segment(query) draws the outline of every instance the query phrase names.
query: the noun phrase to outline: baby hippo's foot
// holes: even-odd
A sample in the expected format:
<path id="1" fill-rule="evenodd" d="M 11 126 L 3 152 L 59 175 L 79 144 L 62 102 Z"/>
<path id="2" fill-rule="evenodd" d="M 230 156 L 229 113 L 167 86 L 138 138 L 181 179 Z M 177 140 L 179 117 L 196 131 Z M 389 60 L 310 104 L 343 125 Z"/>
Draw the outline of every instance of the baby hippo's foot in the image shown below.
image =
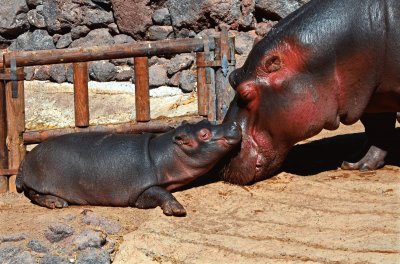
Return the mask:
<path id="1" fill-rule="evenodd" d="M 160 206 L 164 214 L 168 216 L 186 216 L 186 211 L 183 206 L 179 203 L 171 193 L 165 189 L 159 186 L 152 186 L 143 192 L 138 198 L 134 205 L 135 207 L 145 209 L 150 208 L 154 208 Z"/>
<path id="2" fill-rule="evenodd" d="M 51 209 L 68 207 L 68 202 L 58 197 L 51 195 L 47 195 L 38 193 L 32 190 L 29 190 L 27 196 L 35 203 L 41 206 L 46 207 Z"/>
<path id="3" fill-rule="evenodd" d="M 360 161 L 353 163 L 352 163 L 345 161 L 342 163 L 341 168 L 345 170 L 353 170 L 368 171 L 378 169 L 384 166 L 385 164 L 385 158 L 387 154 L 387 151 L 381 149 L 375 146 L 371 146 L 366 154 Z"/>
<path id="4" fill-rule="evenodd" d="M 168 216 L 186 216 L 186 211 L 185 209 L 177 200 L 173 199 L 174 200 L 169 200 L 167 201 L 163 204 L 161 206 L 162 209 L 164 214 Z"/>

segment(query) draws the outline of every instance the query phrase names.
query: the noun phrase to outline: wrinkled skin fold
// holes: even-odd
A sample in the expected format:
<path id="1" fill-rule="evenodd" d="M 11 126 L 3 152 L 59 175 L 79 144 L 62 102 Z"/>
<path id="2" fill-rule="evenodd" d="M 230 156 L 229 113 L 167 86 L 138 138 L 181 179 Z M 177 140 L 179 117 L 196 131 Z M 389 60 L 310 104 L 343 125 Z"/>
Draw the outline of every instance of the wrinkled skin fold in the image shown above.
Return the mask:
<path id="1" fill-rule="evenodd" d="M 385 157 L 390 148 L 390 143 L 394 136 L 395 113 L 400 111 L 400 15 L 400 1 L 392 0 L 312 0 L 274 26 L 267 36 L 254 46 L 242 68 L 235 70 L 230 76 L 230 82 L 237 95 L 231 103 L 224 122 L 237 122 L 242 128 L 243 136 L 240 149 L 227 158 L 221 173 L 224 180 L 238 184 L 250 184 L 270 177 L 279 169 L 291 147 L 296 143 L 317 134 L 323 129 L 336 130 L 340 123 L 349 125 L 361 120 L 365 127 L 371 149 L 358 163 L 343 163 L 343 169 L 373 170 L 383 166 Z"/>

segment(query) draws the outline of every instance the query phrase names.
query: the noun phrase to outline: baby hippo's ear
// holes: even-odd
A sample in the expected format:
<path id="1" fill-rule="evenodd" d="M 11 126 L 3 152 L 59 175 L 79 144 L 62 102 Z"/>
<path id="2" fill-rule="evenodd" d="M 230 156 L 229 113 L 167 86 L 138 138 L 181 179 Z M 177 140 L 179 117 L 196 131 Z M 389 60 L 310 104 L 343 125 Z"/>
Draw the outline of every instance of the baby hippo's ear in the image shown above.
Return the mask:
<path id="1" fill-rule="evenodd" d="M 190 123 L 186 120 L 183 120 L 181 123 L 181 125 L 185 125 Z"/>
<path id="2" fill-rule="evenodd" d="M 185 134 L 177 134 L 179 135 L 174 135 L 173 138 L 173 142 L 177 144 L 178 145 L 182 145 L 187 144 L 189 143 L 189 139 L 187 135 Z"/>

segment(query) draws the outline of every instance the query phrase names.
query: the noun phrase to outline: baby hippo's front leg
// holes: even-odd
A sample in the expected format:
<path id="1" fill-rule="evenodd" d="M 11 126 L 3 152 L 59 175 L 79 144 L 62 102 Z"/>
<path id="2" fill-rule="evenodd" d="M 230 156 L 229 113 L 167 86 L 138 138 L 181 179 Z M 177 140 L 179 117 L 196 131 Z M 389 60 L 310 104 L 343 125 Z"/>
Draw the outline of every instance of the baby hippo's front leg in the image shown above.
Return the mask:
<path id="1" fill-rule="evenodd" d="M 159 186 L 152 186 L 143 192 L 138 198 L 134 206 L 141 209 L 154 208 L 160 206 L 164 214 L 168 216 L 186 216 L 186 211 L 184 208 L 175 198 L 170 192 Z"/>

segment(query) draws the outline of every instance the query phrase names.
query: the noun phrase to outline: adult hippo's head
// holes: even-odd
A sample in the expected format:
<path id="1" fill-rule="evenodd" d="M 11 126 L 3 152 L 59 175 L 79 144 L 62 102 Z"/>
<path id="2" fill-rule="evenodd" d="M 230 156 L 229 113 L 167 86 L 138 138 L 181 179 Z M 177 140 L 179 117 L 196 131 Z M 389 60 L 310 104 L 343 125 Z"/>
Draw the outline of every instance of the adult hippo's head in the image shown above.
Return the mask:
<path id="1" fill-rule="evenodd" d="M 237 122 L 242 127 L 242 138 L 241 149 L 226 159 L 221 175 L 223 180 L 237 184 L 248 184 L 268 178 L 280 168 L 289 150 L 295 143 L 318 133 L 324 128 L 335 127 L 338 123 L 336 117 L 336 112 L 331 110 L 335 115 L 326 119 L 326 109 L 337 109 L 336 103 L 328 98 L 333 95 L 329 90 L 320 95 L 318 87 L 326 87 L 319 83 L 320 78 L 314 78 L 309 70 L 308 57 L 311 53 L 298 39 L 281 37 L 277 34 L 270 34 L 254 46 L 242 68 L 233 71 L 229 77 L 230 83 L 236 93 L 223 122 Z"/>

